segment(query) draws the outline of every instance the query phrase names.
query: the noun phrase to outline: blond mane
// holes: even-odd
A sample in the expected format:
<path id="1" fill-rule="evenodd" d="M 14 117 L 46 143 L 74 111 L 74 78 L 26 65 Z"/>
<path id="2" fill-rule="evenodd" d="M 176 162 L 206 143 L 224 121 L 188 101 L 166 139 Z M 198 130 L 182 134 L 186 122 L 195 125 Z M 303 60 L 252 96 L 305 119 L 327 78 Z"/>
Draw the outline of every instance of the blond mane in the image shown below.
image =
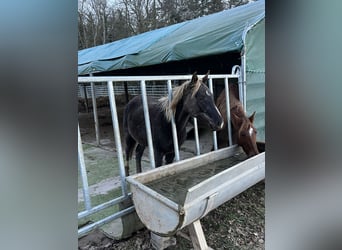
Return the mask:
<path id="1" fill-rule="evenodd" d="M 159 102 L 161 106 L 161 108 L 165 115 L 166 119 L 170 122 L 172 118 L 172 115 L 175 115 L 177 105 L 182 98 L 186 89 L 190 87 L 189 85 L 191 84 L 191 80 L 189 80 L 178 86 L 172 89 L 172 99 L 171 104 L 168 98 L 168 96 L 160 97 Z M 200 87 L 202 83 L 202 79 L 198 79 L 194 86 L 191 86 L 192 90 L 192 97 L 196 94 Z"/>

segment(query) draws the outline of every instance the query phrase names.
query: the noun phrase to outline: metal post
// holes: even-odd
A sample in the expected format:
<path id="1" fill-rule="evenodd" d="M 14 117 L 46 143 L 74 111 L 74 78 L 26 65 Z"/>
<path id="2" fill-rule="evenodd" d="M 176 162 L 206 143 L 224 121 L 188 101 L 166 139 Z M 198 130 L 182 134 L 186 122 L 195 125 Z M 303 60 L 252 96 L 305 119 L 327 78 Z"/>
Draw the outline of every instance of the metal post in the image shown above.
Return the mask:
<path id="1" fill-rule="evenodd" d="M 242 86 L 243 100 L 240 101 L 242 101 L 245 112 L 247 111 L 246 106 L 246 57 L 245 52 L 244 50 L 242 57 L 242 74 L 241 72 Z"/>
<path id="2" fill-rule="evenodd" d="M 126 196 L 128 195 L 127 190 L 127 185 L 125 179 L 125 175 L 124 162 L 122 149 L 120 133 L 118 120 L 117 116 L 117 112 L 114 94 L 113 81 L 108 81 L 107 84 L 108 92 L 110 103 L 111 113 L 114 132 L 115 140 L 116 147 L 119 165 L 120 174 L 122 191 L 123 195 Z"/>
<path id="3" fill-rule="evenodd" d="M 231 74 L 234 75 L 238 75 L 238 89 L 239 99 L 243 105 L 245 112 L 246 110 L 245 105 L 245 101 L 243 101 L 247 98 L 244 95 L 245 91 L 244 88 L 244 84 L 243 75 L 245 75 L 245 73 L 243 71 L 241 74 L 241 67 L 239 65 L 235 65 L 232 67 L 232 71 Z M 245 56 L 242 61 L 243 63 L 245 59 Z"/>
<path id="4" fill-rule="evenodd" d="M 93 110 L 95 126 L 96 139 L 96 143 L 98 147 L 100 144 L 99 126 L 97 110 L 96 98 L 95 87 L 93 82 L 91 82 L 91 90 L 92 100 Z M 91 75 L 92 77 L 92 74 Z"/>
<path id="5" fill-rule="evenodd" d="M 150 122 L 149 112 L 148 107 L 146 91 L 145 79 L 140 81 L 141 87 L 141 92 L 142 96 L 143 106 L 145 121 L 146 131 L 148 144 L 149 150 L 149 155 L 151 167 L 152 169 L 155 168 L 154 151 L 152 137 Z"/>
<path id="6" fill-rule="evenodd" d="M 229 92 L 228 77 L 225 77 L 225 88 L 226 104 L 227 120 L 228 136 L 229 142 L 229 146 L 231 146 L 233 145 L 232 140 L 232 131 L 231 126 L 230 109 L 230 105 Z"/>
<path id="7" fill-rule="evenodd" d="M 91 208 L 91 202 L 89 193 L 89 189 L 87 176 L 84 158 L 84 156 L 81 138 L 79 126 L 78 124 L 78 165 L 81 176 L 82 182 L 82 186 L 84 201 L 86 210 L 90 210 Z"/>
<path id="8" fill-rule="evenodd" d="M 88 105 L 89 107 L 88 103 L 87 92 L 86 88 L 86 84 L 83 84 L 83 89 L 85 102 L 86 112 L 87 114 L 89 111 Z"/>
<path id="9" fill-rule="evenodd" d="M 217 135 L 216 131 L 213 131 L 213 142 L 214 150 L 217 150 L 218 149 L 217 142 Z M 209 88 L 212 94 L 213 94 L 213 82 L 211 78 L 209 80 Z"/>
<path id="10" fill-rule="evenodd" d="M 174 145 L 175 159 L 177 161 L 181 160 L 180 159 L 178 143 L 177 131 L 175 121 L 174 116 L 173 114 L 171 119 L 172 131 Z M 172 87 L 171 80 L 167 80 L 168 94 L 169 103 L 171 103 L 172 99 Z"/>
<path id="11" fill-rule="evenodd" d="M 193 118 L 194 126 L 195 137 L 196 149 L 196 155 L 200 155 L 199 137 L 198 133 L 198 129 L 197 118 L 195 117 Z"/>

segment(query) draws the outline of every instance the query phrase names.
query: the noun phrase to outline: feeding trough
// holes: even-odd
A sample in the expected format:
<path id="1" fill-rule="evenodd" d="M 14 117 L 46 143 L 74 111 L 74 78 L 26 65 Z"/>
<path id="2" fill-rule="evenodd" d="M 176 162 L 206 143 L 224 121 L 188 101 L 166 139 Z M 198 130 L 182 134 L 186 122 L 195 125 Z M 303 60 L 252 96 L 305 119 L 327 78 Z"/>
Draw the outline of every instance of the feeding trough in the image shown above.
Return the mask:
<path id="1" fill-rule="evenodd" d="M 127 180 L 130 184 L 133 200 L 137 214 L 145 226 L 151 231 L 160 236 L 171 236 L 184 227 L 189 226 L 190 235 L 195 249 L 208 249 L 199 220 L 209 212 L 265 178 L 265 151 L 253 157 L 247 159 L 247 157 L 240 147 L 236 146 L 222 149 L 178 162 L 142 173 L 127 177 Z M 258 146 L 263 147 L 262 143 Z"/>

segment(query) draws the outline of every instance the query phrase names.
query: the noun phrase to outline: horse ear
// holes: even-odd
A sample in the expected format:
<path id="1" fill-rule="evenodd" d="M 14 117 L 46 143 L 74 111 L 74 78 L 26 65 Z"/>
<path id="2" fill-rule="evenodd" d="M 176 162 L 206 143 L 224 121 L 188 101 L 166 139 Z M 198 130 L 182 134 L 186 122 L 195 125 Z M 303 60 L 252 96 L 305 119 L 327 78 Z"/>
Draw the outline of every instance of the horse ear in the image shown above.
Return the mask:
<path id="1" fill-rule="evenodd" d="M 191 81 L 191 83 L 196 83 L 198 80 L 197 72 L 196 70 L 193 74 Z"/>
<path id="2" fill-rule="evenodd" d="M 239 129 L 242 123 L 242 119 L 235 114 L 233 113 L 231 113 L 231 121 L 233 125 L 233 126 L 235 129 Z"/>
<path id="3" fill-rule="evenodd" d="M 204 77 L 203 76 L 202 82 L 207 82 L 208 80 L 208 76 L 210 72 L 210 70 L 208 70 L 208 71 Z"/>
<path id="4" fill-rule="evenodd" d="M 249 117 L 250 122 L 253 123 L 254 122 L 254 118 L 256 111 L 252 112 L 254 113 Z"/>

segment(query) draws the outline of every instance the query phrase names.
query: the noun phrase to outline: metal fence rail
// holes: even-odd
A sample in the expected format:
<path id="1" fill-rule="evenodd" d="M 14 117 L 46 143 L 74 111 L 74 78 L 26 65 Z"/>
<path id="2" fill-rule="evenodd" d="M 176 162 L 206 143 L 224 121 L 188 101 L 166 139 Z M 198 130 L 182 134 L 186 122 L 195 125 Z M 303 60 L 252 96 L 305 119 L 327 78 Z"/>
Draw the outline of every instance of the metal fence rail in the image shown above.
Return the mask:
<path id="1" fill-rule="evenodd" d="M 151 84 L 147 83 L 146 88 L 147 95 L 152 96 L 159 97 L 167 95 L 168 91 L 167 87 L 164 83 L 164 85 L 158 84 Z M 90 85 L 78 85 L 78 97 L 81 98 L 86 98 L 84 97 L 90 98 L 92 94 L 92 90 Z M 96 87 L 96 97 L 108 97 L 107 82 L 99 84 L 97 84 Z M 132 83 L 126 87 L 128 87 L 128 92 L 132 95 L 137 95 L 141 94 L 140 82 L 135 83 L 137 84 Z M 125 94 L 125 90 L 124 83 L 122 82 L 115 82 L 114 85 L 114 90 L 116 95 L 118 95 Z"/>
<path id="2" fill-rule="evenodd" d="M 147 105 L 147 95 L 168 95 L 171 99 L 172 85 L 177 85 L 179 81 L 191 80 L 191 75 L 174 75 L 172 76 L 160 76 L 108 77 L 78 77 L 79 86 L 87 84 L 86 91 L 88 97 L 92 97 L 94 105 L 94 114 L 95 126 L 99 126 L 97 121 L 96 102 L 96 97 L 101 96 L 108 96 L 110 101 L 111 114 L 112 118 L 116 149 L 119 165 L 119 169 L 121 181 L 121 196 L 94 207 L 92 205 L 89 190 L 86 167 L 83 153 L 81 135 L 78 127 L 78 163 L 82 184 L 83 195 L 85 204 L 85 210 L 78 213 L 78 219 L 80 219 L 103 210 L 104 209 L 115 205 L 130 198 L 131 194 L 127 190 L 127 186 L 125 178 L 124 162 L 120 135 L 118 118 L 116 108 L 115 96 L 124 93 L 123 82 L 127 82 L 128 90 L 130 94 L 143 94 L 143 99 L 144 111 L 149 149 L 153 149 L 152 142 L 152 136 L 149 121 L 149 115 Z M 79 238 L 93 229 L 120 217 L 134 211 L 134 207 L 129 207 L 100 220 L 79 229 L 78 232 Z M 225 81 L 226 97 L 229 93 L 228 83 L 229 79 L 239 79 L 240 75 L 236 70 L 231 74 L 213 75 L 209 75 L 209 87 L 212 92 L 213 90 L 214 79 L 221 79 Z M 196 145 L 196 154 L 200 156 L 200 151 L 197 127 L 195 125 Z M 179 152 L 178 143 L 174 141 L 175 149 L 175 161 L 179 161 Z M 149 156 L 152 169 L 154 167 L 154 157 L 153 150 L 149 150 Z M 177 133 L 175 124 L 173 119 L 172 124 L 173 139 L 177 140 Z M 213 142 L 215 151 L 217 148 L 216 133 L 213 133 Z M 227 101 L 227 111 L 228 119 L 230 119 L 229 108 L 229 101 Z M 230 122 L 228 122 L 229 133 L 231 138 Z M 79 88 L 79 95 L 82 91 L 83 86 Z M 151 82 L 159 84 L 146 84 Z M 97 134 L 99 129 L 95 128 Z M 97 138 L 99 145 L 99 134 Z M 197 124 L 195 119 L 194 124 Z"/>

